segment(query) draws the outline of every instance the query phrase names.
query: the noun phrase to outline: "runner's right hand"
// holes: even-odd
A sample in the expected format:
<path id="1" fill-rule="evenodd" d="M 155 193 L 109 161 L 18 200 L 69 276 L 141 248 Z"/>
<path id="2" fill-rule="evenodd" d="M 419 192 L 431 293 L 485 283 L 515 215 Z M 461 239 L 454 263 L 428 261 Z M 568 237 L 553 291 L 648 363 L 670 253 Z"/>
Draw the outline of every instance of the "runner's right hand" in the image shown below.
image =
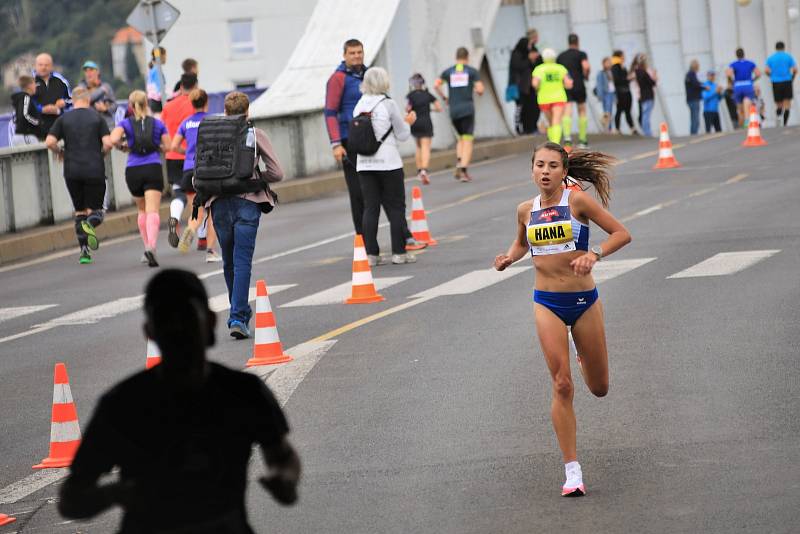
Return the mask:
<path id="1" fill-rule="evenodd" d="M 494 266 L 497 271 L 502 271 L 513 263 L 512 258 L 504 254 L 500 254 L 496 256 L 494 262 Z"/>

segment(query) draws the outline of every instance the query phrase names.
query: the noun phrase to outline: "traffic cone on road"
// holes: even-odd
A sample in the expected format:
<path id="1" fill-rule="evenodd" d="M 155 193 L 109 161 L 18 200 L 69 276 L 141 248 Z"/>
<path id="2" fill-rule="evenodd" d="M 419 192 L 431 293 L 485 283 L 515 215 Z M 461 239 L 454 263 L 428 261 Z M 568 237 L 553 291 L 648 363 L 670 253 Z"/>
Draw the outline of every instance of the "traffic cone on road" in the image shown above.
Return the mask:
<path id="1" fill-rule="evenodd" d="M 146 369 L 149 369 L 161 363 L 161 357 L 160 350 L 155 342 L 149 339 L 147 340 L 146 359 Z"/>
<path id="2" fill-rule="evenodd" d="M 16 518 L 14 518 L 4 514 L 0 514 L 0 526 L 6 525 L 12 523 L 16 521 Z"/>
<path id="3" fill-rule="evenodd" d="M 426 218 L 425 210 L 423 205 L 421 189 L 415 185 L 412 190 L 412 209 L 410 230 L 415 240 L 420 242 L 425 243 L 429 246 L 434 246 L 439 243 L 431 237 Z"/>
<path id="4" fill-rule="evenodd" d="M 677 161 L 674 155 L 666 123 L 662 122 L 660 126 L 660 131 L 658 155 L 658 159 L 656 164 L 652 169 L 657 169 L 676 168 L 681 166 Z"/>
<path id="5" fill-rule="evenodd" d="M 764 146 L 768 144 L 762 137 L 760 131 L 759 115 L 755 105 L 751 105 L 750 110 L 750 115 L 748 125 L 747 136 L 746 140 L 742 143 L 742 146 L 750 147 L 755 146 Z"/>
<path id="6" fill-rule="evenodd" d="M 81 436 L 76 408 L 72 396 L 66 368 L 63 363 L 55 364 L 50 446 L 49 455 L 39 464 L 33 466 L 34 469 L 68 467 L 71 463 L 81 441 Z"/>
<path id="7" fill-rule="evenodd" d="M 345 300 L 345 304 L 361 304 L 379 302 L 385 300 L 383 296 L 377 293 L 372 276 L 370 268 L 363 238 L 359 233 L 354 237 L 354 254 L 352 268 L 352 280 L 351 297 Z"/>
<path id="8" fill-rule="evenodd" d="M 255 330 L 254 334 L 255 340 L 253 357 L 245 363 L 247 367 L 278 364 L 292 361 L 292 357 L 284 353 L 279 337 L 273 312 L 270 303 L 266 284 L 264 280 L 258 280 L 256 284 L 256 301 Z"/>

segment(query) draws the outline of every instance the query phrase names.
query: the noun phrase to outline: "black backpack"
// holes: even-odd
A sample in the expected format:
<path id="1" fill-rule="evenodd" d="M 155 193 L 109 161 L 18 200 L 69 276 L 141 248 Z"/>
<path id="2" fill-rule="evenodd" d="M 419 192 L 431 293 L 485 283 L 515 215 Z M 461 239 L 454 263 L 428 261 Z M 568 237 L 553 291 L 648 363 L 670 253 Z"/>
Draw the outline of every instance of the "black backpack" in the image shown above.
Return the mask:
<path id="1" fill-rule="evenodd" d="M 147 116 L 138 122 L 133 116 L 129 118 L 133 133 L 134 139 L 133 145 L 129 145 L 131 152 L 140 155 L 145 155 L 150 154 L 159 150 L 159 146 L 153 142 L 153 132 L 155 123 L 153 117 Z"/>
<path id="2" fill-rule="evenodd" d="M 359 154 L 369 156 L 375 154 L 393 130 L 391 126 L 384 135 L 379 140 L 376 136 L 372 123 L 372 113 L 381 103 L 389 98 L 388 96 L 379 101 L 369 112 L 363 112 L 353 118 L 349 123 L 349 131 L 347 143 L 347 149 L 353 151 Z"/>
<path id="3" fill-rule="evenodd" d="M 265 191 L 269 192 L 277 203 L 277 196 L 269 188 L 267 182 L 263 179 L 257 166 L 257 144 L 254 124 L 244 115 L 222 116 L 210 115 L 203 118 L 198 128 L 195 156 L 194 177 L 194 188 L 197 194 L 193 203 L 195 207 L 202 206 L 210 197 Z M 253 180 L 254 173 L 259 180 Z"/>

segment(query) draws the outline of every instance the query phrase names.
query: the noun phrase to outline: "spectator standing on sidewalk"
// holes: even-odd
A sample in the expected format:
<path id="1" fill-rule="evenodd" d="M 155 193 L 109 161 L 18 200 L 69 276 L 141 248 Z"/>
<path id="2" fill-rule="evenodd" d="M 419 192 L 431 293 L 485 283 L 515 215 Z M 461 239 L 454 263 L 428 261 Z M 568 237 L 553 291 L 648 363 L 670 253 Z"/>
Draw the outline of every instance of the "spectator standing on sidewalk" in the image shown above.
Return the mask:
<path id="1" fill-rule="evenodd" d="M 616 97 L 613 75 L 611 71 L 611 59 L 605 56 L 602 61 L 602 69 L 597 73 L 595 83 L 594 93 L 601 102 L 603 111 L 603 117 L 602 119 L 603 129 L 609 132 L 613 130 L 613 119 L 614 105 Z"/>
<path id="2" fill-rule="evenodd" d="M 104 216 L 103 205 L 106 188 L 106 183 L 104 155 L 112 148 L 108 127 L 105 121 L 97 111 L 90 107 L 90 94 L 86 88 L 75 88 L 73 96 L 74 109 L 58 118 L 51 129 L 46 139 L 47 147 L 56 154 L 58 158 L 64 161 L 64 177 L 74 208 L 74 222 L 76 235 L 80 249 L 79 264 L 93 263 L 89 250 L 95 250 L 100 246 L 95 229 L 103 223 Z M 63 149 L 58 143 L 63 139 Z"/>
<path id="3" fill-rule="evenodd" d="M 370 265 L 382 264 L 377 237 L 380 209 L 382 205 L 389 219 L 392 247 L 392 264 L 414 263 L 417 257 L 406 252 L 405 234 L 406 230 L 405 215 L 406 209 L 403 164 L 398 148 L 398 141 L 405 141 L 410 135 L 410 125 L 415 123 L 416 115 L 413 109 L 403 116 L 397 104 L 387 96 L 390 88 L 388 72 L 380 67 L 372 67 L 365 75 L 362 85 L 363 95 L 353 110 L 355 117 L 361 113 L 369 113 L 376 138 L 381 139 L 390 131 L 374 155 L 358 154 L 357 169 L 365 203 L 363 224 L 365 247 Z"/>
<path id="4" fill-rule="evenodd" d="M 685 81 L 686 101 L 690 111 L 690 134 L 695 135 L 699 132 L 700 110 L 700 105 L 702 98 L 702 93 L 705 87 L 699 80 L 697 76 L 699 69 L 699 62 L 695 60 L 690 61 L 690 67 L 685 77 Z"/>
<path id="5" fill-rule="evenodd" d="M 215 344 L 216 315 L 209 309 L 207 292 L 195 274 L 170 268 L 155 275 L 147 285 L 144 298 L 145 334 L 161 348 L 162 362 L 154 368 L 137 373 L 114 386 L 102 396 L 90 420 L 64 485 L 60 487 L 58 509 L 67 518 L 88 519 L 117 504 L 123 511 L 120 532 L 131 533 L 254 534 L 247 520 L 245 497 L 249 461 L 255 444 L 259 445 L 268 471 L 258 481 L 281 505 L 295 504 L 301 469 L 300 459 L 288 439 L 289 427 L 277 400 L 259 377 L 207 361 L 206 350 Z M 99 480 L 117 467 L 118 480 L 103 483 Z"/>
<path id="6" fill-rule="evenodd" d="M 196 59 L 191 58 L 187 58 L 182 61 L 181 65 L 182 71 L 182 75 L 187 74 L 192 74 L 197 78 L 199 74 L 199 65 Z M 173 93 L 177 94 L 181 87 L 182 82 L 180 78 L 176 83 L 173 89 Z"/>
<path id="7" fill-rule="evenodd" d="M 20 90 L 11 96 L 13 112 L 14 134 L 10 141 L 10 146 L 19 146 L 39 143 L 44 140 L 48 132 L 44 128 L 42 116 L 34 100 L 36 85 L 33 77 L 27 75 L 19 76 L 18 83 Z"/>
<path id="8" fill-rule="evenodd" d="M 655 97 L 654 89 L 658 80 L 656 70 L 649 67 L 646 54 L 638 54 L 635 64 L 634 74 L 639 90 L 640 115 L 639 120 L 643 135 L 648 137 L 652 136 L 652 132 L 650 120 L 651 114 L 654 107 Z"/>
<path id="9" fill-rule="evenodd" d="M 360 88 L 365 73 L 363 44 L 358 39 L 350 39 L 343 44 L 343 60 L 327 81 L 324 113 L 328 135 L 335 159 L 342 164 L 350 200 L 351 214 L 356 234 L 363 235 L 363 223 L 364 201 L 356 169 L 356 154 L 347 150 L 347 145 L 349 121 L 353 118 L 353 110 L 362 95 Z"/>
<path id="10" fill-rule="evenodd" d="M 618 132 L 622 132 L 620 128 L 622 115 L 625 115 L 631 134 L 637 134 L 631 113 L 632 103 L 632 96 L 630 88 L 631 77 L 624 65 L 624 53 L 620 50 L 615 50 L 612 55 L 611 60 L 612 65 L 611 70 L 614 82 L 616 95 L 616 102 L 615 127 Z"/>
<path id="11" fill-rule="evenodd" d="M 798 70 L 797 65 L 793 57 L 785 51 L 785 45 L 782 41 L 778 41 L 775 46 L 776 51 L 766 59 L 765 73 L 770 77 L 772 83 L 774 99 L 776 104 L 777 126 L 783 116 L 783 125 L 787 126 L 793 95 L 793 81 L 797 74 Z"/>
<path id="12" fill-rule="evenodd" d="M 78 85 L 87 89 L 90 94 L 90 102 L 92 106 L 104 119 L 111 130 L 114 126 L 114 118 L 117 107 L 116 101 L 113 89 L 109 84 L 101 80 L 100 75 L 99 66 L 93 61 L 86 61 L 82 67 L 84 78 Z"/>
<path id="13" fill-rule="evenodd" d="M 231 305 L 227 324 L 231 337 L 242 339 L 250 337 L 249 322 L 252 316 L 252 310 L 249 303 L 249 293 L 252 268 L 252 261 L 261 214 L 270 212 L 276 202 L 267 187 L 256 192 L 216 196 L 203 203 L 206 210 L 210 210 L 222 253 L 224 275 Z M 250 180 L 263 180 L 270 183 L 282 180 L 284 175 L 267 134 L 262 129 L 254 128 L 254 135 L 256 146 L 256 168 Z M 249 98 L 243 93 L 234 91 L 227 94 L 224 101 L 225 115 L 249 115 Z M 264 171 L 259 170 L 262 162 L 265 167 Z"/>
<path id="14" fill-rule="evenodd" d="M 56 120 L 71 104 L 71 91 L 69 83 L 61 74 L 53 71 L 53 60 L 49 53 L 41 53 L 35 59 L 36 87 L 35 102 L 39 105 L 45 130 L 49 131 Z"/>
<path id="15" fill-rule="evenodd" d="M 468 172 L 468 167 L 471 161 L 474 140 L 475 112 L 473 93 L 479 96 L 483 94 L 484 88 L 479 72 L 469 64 L 469 51 L 464 47 L 459 47 L 456 52 L 456 64 L 442 72 L 435 82 L 434 86 L 435 90 L 448 106 L 451 120 L 457 135 L 457 141 L 456 152 L 457 158 L 454 177 L 462 182 L 469 182 L 473 180 Z M 444 95 L 441 88 L 445 82 L 448 86 L 448 96 Z"/>
<path id="16" fill-rule="evenodd" d="M 521 135 L 537 133 L 537 125 L 540 115 L 540 111 L 536 99 L 536 94 L 530 82 L 531 74 L 534 68 L 543 62 L 536 46 L 538 39 L 538 32 L 533 29 L 528 32 L 527 36 L 520 39 L 512 52 L 509 64 L 509 84 L 515 84 L 517 94 L 515 116 L 515 124 L 516 132 Z"/>
<path id="17" fill-rule="evenodd" d="M 146 90 L 148 101 L 148 106 L 155 116 L 159 119 L 166 97 L 166 82 L 163 75 L 163 70 L 158 68 L 159 62 L 162 67 L 165 65 L 167 56 L 165 48 L 160 46 L 155 48 L 151 52 L 151 59 L 148 65 L 149 69 L 146 84 Z"/>
<path id="18" fill-rule="evenodd" d="M 436 112 L 443 112 L 441 104 L 428 90 L 424 79 L 421 74 L 416 73 L 409 80 L 409 92 L 406 96 L 407 101 L 406 112 L 414 111 L 417 119 L 411 126 L 411 133 L 416 142 L 416 151 L 415 156 L 418 179 L 425 185 L 429 184 L 430 180 L 428 171 L 433 133 L 433 127 L 430 114 L 432 104 Z"/>
<path id="19" fill-rule="evenodd" d="M 702 94 L 703 102 L 703 113 L 706 133 L 710 133 L 712 128 L 717 132 L 721 132 L 721 127 L 719 111 L 719 103 L 722 96 L 722 88 L 717 85 L 715 81 L 715 71 L 708 71 L 704 90 Z"/>

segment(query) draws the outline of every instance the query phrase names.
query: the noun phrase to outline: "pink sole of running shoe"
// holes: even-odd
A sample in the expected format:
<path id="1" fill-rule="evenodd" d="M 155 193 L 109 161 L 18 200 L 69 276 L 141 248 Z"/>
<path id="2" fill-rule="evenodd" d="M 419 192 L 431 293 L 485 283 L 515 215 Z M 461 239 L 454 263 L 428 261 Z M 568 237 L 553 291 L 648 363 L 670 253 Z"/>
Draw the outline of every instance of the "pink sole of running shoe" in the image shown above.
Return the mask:
<path id="1" fill-rule="evenodd" d="M 562 497 L 576 497 L 585 496 L 586 494 L 584 483 L 575 488 L 562 488 Z"/>

